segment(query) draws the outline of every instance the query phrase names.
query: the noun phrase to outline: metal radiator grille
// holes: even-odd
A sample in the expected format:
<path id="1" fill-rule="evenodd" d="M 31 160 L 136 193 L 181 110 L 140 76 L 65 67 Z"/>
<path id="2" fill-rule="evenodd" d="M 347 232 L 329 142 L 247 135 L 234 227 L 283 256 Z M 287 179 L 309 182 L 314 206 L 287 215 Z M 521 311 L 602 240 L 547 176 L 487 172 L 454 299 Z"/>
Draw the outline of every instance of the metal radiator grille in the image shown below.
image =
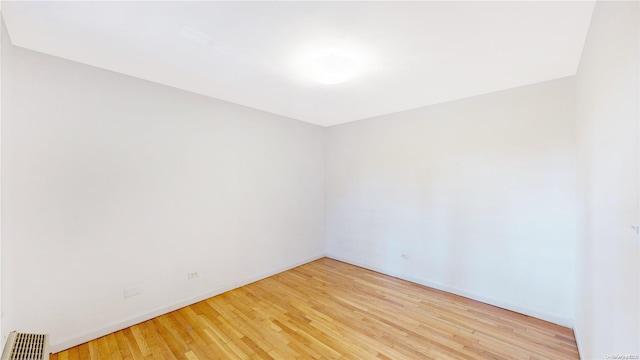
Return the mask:
<path id="1" fill-rule="evenodd" d="M 10 345 L 10 352 L 7 360 L 46 360 L 50 358 L 47 350 L 47 335 L 41 334 L 35 334 L 15 333 L 15 337 L 8 340 L 14 340 L 7 344 L 8 348 Z"/>

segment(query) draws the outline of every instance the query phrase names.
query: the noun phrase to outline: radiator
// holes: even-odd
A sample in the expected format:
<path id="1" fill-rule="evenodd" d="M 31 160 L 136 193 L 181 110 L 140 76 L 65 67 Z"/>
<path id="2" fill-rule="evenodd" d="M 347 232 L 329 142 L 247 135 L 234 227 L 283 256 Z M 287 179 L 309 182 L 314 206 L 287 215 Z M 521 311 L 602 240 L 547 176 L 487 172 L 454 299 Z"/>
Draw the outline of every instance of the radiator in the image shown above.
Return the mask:
<path id="1" fill-rule="evenodd" d="M 33 334 L 19 333 L 14 331 L 10 333 L 0 360 L 48 360 L 49 356 L 48 335 L 44 334 Z"/>

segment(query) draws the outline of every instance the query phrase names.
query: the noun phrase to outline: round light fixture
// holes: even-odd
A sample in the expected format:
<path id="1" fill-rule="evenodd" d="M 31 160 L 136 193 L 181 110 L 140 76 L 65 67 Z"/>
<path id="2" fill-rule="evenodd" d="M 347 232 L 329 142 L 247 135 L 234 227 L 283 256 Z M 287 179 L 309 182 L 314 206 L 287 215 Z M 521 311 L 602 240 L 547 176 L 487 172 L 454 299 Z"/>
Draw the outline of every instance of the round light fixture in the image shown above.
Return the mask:
<path id="1" fill-rule="evenodd" d="M 359 65 L 357 61 L 338 50 L 326 50 L 309 57 L 306 62 L 306 70 L 308 77 L 317 82 L 324 84 L 338 84 L 348 81 L 356 75 Z"/>

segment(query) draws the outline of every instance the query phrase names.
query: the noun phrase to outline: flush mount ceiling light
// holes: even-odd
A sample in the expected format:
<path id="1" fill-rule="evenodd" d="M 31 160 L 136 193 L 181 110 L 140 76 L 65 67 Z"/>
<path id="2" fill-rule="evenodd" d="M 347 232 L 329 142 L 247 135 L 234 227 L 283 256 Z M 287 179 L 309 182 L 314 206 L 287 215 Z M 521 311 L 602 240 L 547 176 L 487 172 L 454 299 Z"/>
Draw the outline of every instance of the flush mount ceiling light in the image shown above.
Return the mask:
<path id="1" fill-rule="evenodd" d="M 345 82 L 351 79 L 356 75 L 359 65 L 357 61 L 351 56 L 340 50 L 335 49 L 331 49 L 318 52 L 306 58 L 305 63 L 305 72 L 310 79 L 323 84 L 337 84 Z"/>

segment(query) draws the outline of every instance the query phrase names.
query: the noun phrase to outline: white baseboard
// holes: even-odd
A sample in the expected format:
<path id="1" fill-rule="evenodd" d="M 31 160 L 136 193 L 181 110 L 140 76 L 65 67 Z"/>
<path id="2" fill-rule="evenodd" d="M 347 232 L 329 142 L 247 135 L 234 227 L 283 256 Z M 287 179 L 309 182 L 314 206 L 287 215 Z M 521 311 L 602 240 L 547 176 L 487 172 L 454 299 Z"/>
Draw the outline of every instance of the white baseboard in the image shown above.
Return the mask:
<path id="1" fill-rule="evenodd" d="M 573 331 L 576 342 L 577 347 L 580 360 L 581 359 L 583 359 L 583 353 L 584 355 L 583 349 L 581 346 L 580 338 L 578 332 L 579 332 L 577 327 L 574 326 Z"/>
<path id="2" fill-rule="evenodd" d="M 249 284 L 263 279 L 324 257 L 324 254 L 319 254 L 314 256 L 282 266 L 272 270 L 255 275 L 241 281 L 225 285 L 204 293 L 183 300 L 173 304 L 167 305 L 137 316 L 122 321 L 118 321 L 111 324 L 75 337 L 69 338 L 60 342 L 50 345 L 50 349 L 53 354 L 75 346 L 143 322 L 159 316 L 184 307 L 223 293 Z"/>
<path id="3" fill-rule="evenodd" d="M 484 303 L 540 319 L 566 327 L 573 328 L 573 319 L 563 316 L 551 313 L 536 310 L 508 303 L 502 301 L 477 294 L 472 292 L 419 278 L 388 271 L 379 267 L 347 259 L 328 253 L 326 257 L 367 269 L 422 285 L 458 295 Z"/>

